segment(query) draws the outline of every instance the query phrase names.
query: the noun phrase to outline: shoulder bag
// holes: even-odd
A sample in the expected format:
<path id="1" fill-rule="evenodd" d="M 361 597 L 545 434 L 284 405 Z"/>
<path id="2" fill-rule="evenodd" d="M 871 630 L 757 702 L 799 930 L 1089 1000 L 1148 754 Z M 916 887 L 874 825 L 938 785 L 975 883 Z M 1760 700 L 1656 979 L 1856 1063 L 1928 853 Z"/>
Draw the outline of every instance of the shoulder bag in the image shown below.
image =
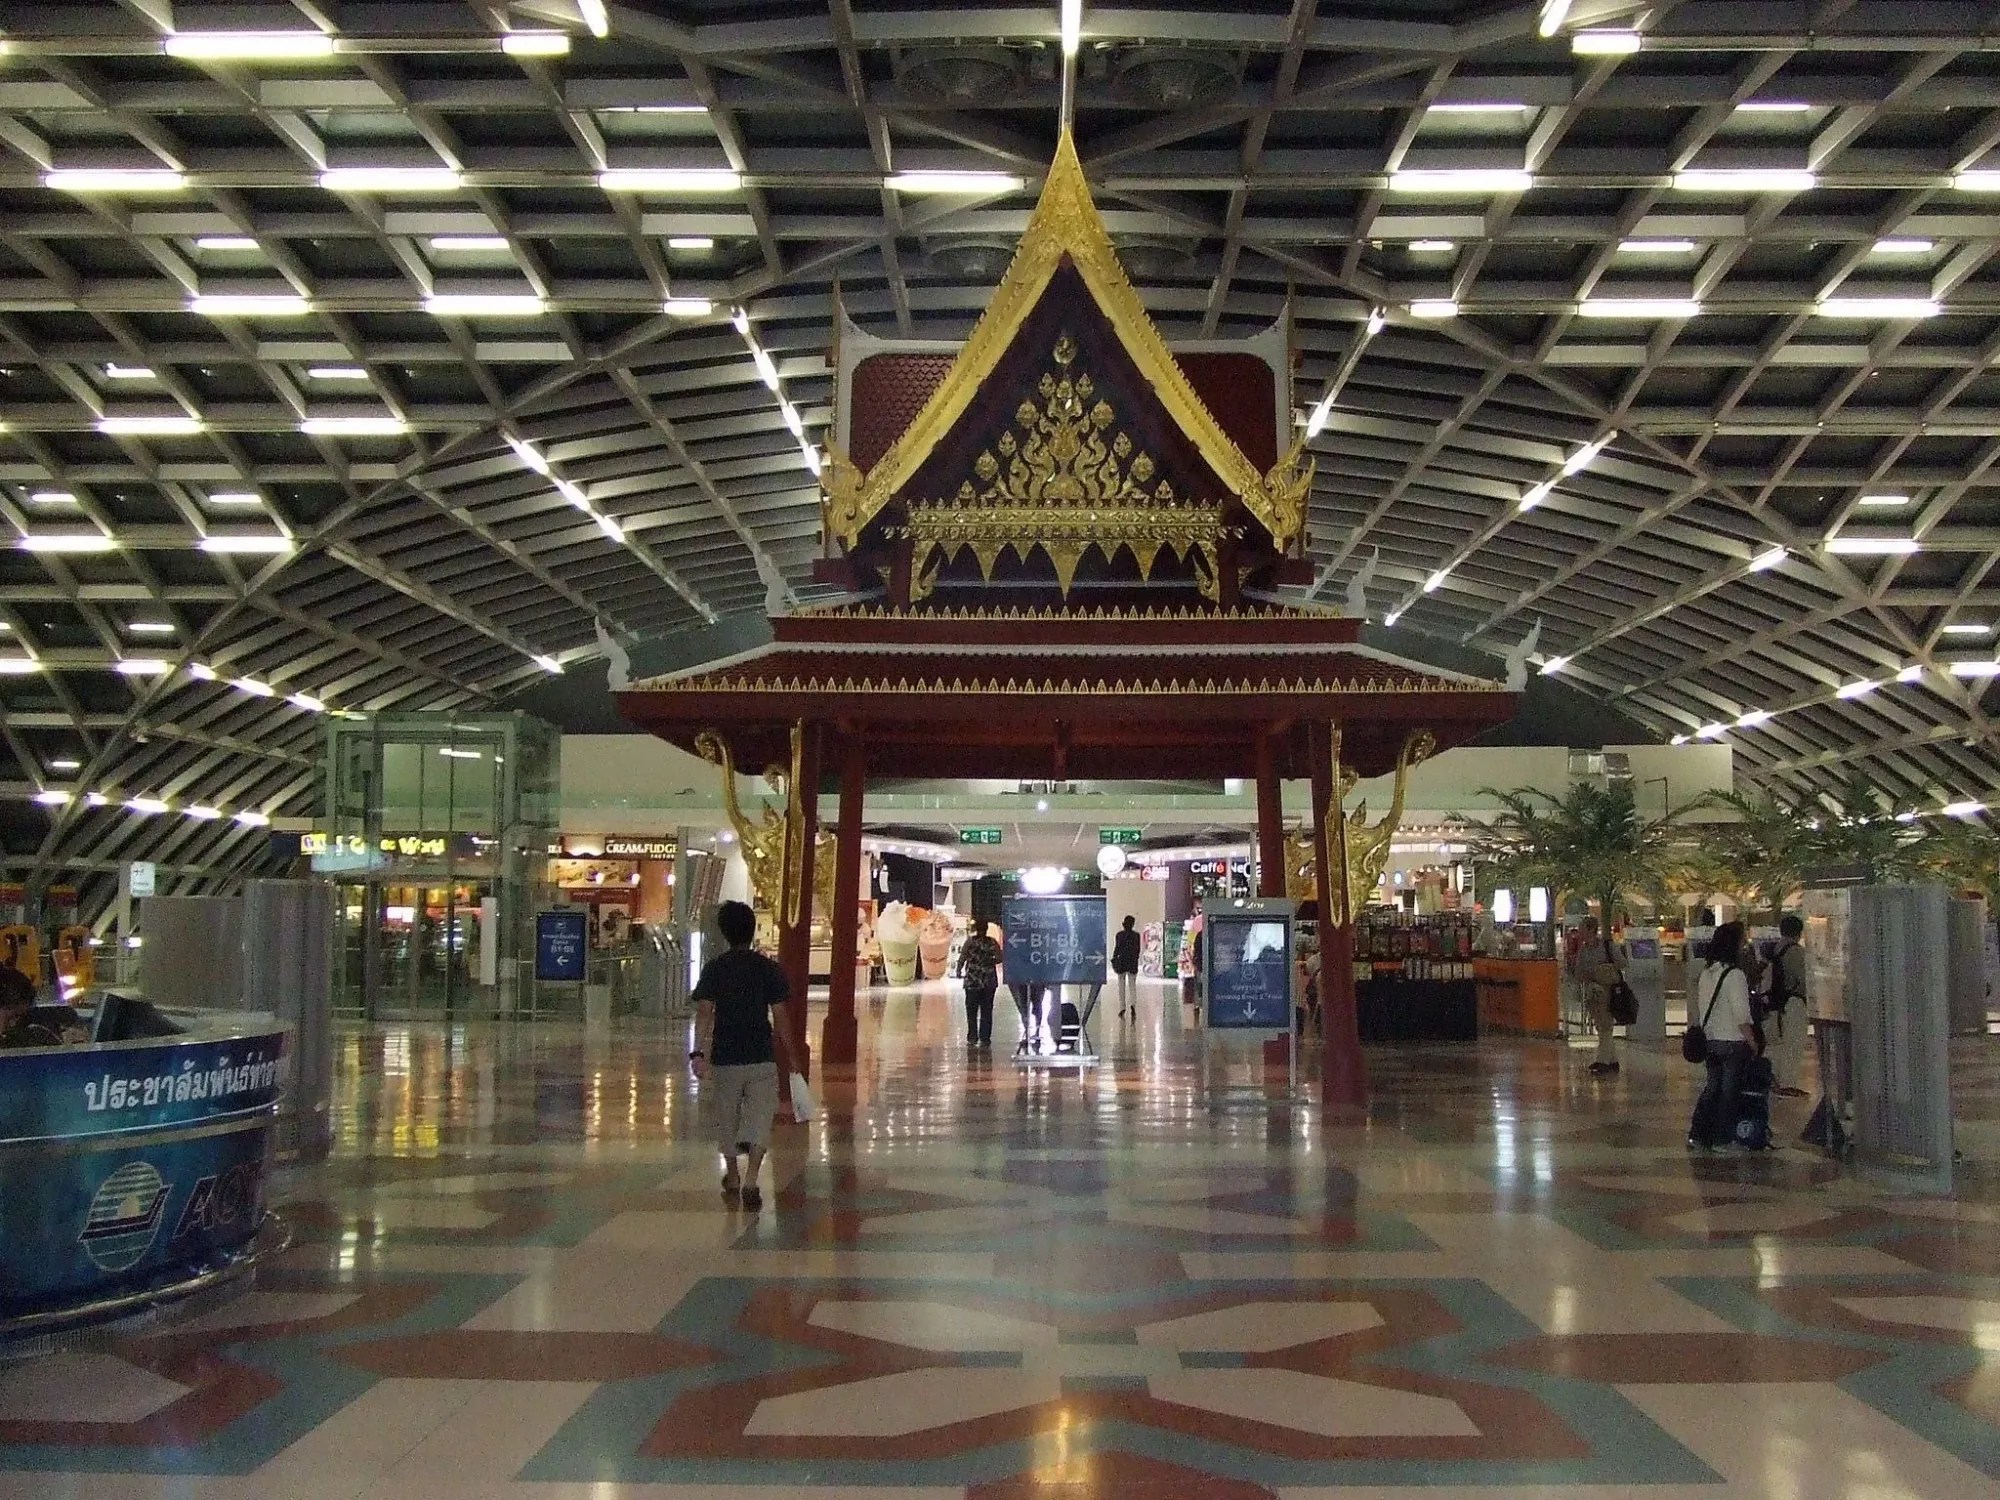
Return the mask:
<path id="1" fill-rule="evenodd" d="M 1682 1051 L 1684 1059 L 1691 1064 L 1701 1064 L 1706 1062 L 1708 1054 L 1707 1024 L 1719 999 L 1720 987 L 1731 970 L 1722 968 L 1702 1020 L 1699 1024 L 1690 1024 L 1685 1030 L 1682 1040 Z"/>

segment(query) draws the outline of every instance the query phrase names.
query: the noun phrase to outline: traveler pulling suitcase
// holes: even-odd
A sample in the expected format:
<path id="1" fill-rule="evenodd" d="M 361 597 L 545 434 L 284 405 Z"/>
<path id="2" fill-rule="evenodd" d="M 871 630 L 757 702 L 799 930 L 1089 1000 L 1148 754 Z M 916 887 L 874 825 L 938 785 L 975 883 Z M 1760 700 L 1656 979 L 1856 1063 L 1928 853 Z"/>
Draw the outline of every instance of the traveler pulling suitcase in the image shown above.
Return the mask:
<path id="1" fill-rule="evenodd" d="M 1773 1067 L 1766 1057 L 1758 1056 L 1746 1063 L 1740 1093 L 1740 1107 L 1733 1134 L 1737 1143 L 1747 1149 L 1762 1150 L 1771 1148 L 1769 1101 L 1774 1084 Z"/>

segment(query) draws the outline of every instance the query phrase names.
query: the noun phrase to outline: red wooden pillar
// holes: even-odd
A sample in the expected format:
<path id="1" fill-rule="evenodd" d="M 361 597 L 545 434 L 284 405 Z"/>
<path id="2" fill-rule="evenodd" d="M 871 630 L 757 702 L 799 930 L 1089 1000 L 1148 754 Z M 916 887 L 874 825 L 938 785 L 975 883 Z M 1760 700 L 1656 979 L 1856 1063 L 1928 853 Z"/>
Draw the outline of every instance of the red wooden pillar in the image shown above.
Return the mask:
<path id="1" fill-rule="evenodd" d="M 1256 746 L 1256 775 L 1258 894 L 1263 897 L 1284 897 L 1287 890 L 1286 856 L 1282 804 L 1282 785 L 1279 777 L 1273 732 L 1259 734 Z"/>
<path id="2" fill-rule="evenodd" d="M 810 975 L 810 944 L 815 863 L 814 859 L 822 754 L 822 729 L 818 724 L 807 723 L 804 728 L 796 795 L 801 809 L 799 871 L 804 887 L 798 902 L 798 920 L 790 922 L 790 893 L 783 897 L 787 908 L 780 913 L 780 961 L 791 990 L 783 1041 L 788 1057 L 780 1060 L 782 1066 L 811 1078 L 810 1047 L 805 1033 Z"/>
<path id="3" fill-rule="evenodd" d="M 832 951 L 828 1009 L 823 1027 L 820 1060 L 822 1069 L 854 1067 L 858 1050 L 858 1023 L 856 1007 L 856 966 L 858 961 L 861 848 L 866 776 L 866 751 L 858 732 L 850 726 L 842 739 L 835 878 L 831 919 Z"/>
<path id="4" fill-rule="evenodd" d="M 1330 726 L 1312 725 L 1308 737 L 1316 870 L 1318 879 L 1323 1037 L 1322 1070 L 1322 1101 L 1327 1118 L 1350 1116 L 1364 1109 L 1368 1100 L 1365 1067 L 1360 1048 L 1354 980 L 1352 911 L 1343 911 L 1348 896 L 1339 819 L 1345 817 L 1334 786 Z"/>

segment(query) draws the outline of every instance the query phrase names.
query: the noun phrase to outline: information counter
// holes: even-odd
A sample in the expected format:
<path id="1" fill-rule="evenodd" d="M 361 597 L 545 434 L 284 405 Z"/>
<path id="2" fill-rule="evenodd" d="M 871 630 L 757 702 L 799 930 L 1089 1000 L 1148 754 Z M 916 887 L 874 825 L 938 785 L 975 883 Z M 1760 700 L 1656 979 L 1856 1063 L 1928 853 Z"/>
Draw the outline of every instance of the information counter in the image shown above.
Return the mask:
<path id="1" fill-rule="evenodd" d="M 174 1019 L 189 1029 L 176 1036 L 0 1052 L 0 1339 L 16 1338 L 91 1319 L 121 1316 L 217 1283 L 254 1262 L 265 1223 L 265 1190 L 288 1031 L 281 1023 L 237 1015 Z"/>
<path id="2" fill-rule="evenodd" d="M 1552 960 L 1517 960 L 1481 958 L 1474 961 L 1478 1022 L 1481 1031 L 1555 1037 L 1561 1035 L 1559 964 Z"/>

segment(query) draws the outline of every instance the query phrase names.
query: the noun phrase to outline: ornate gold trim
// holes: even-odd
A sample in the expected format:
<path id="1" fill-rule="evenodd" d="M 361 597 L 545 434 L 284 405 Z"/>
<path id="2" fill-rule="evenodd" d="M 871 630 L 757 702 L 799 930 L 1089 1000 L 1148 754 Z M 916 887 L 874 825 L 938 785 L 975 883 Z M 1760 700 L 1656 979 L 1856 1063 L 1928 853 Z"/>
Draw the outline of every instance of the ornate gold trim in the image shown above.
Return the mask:
<path id="1" fill-rule="evenodd" d="M 1451 694 L 1492 690 L 1468 689 L 1427 679 L 1405 678 L 1388 681 L 1305 678 L 1248 679 L 1172 678 L 1132 681 L 1103 678 L 1084 680 L 917 677 L 829 677 L 817 676 L 767 677 L 728 673 L 709 678 L 682 679 L 655 685 L 640 684 L 636 690 L 663 693 L 827 694 L 836 693 L 898 694 L 1128 696 L 1138 695 L 1215 696 L 1284 695 L 1399 696 Z"/>
<path id="2" fill-rule="evenodd" d="M 1065 127 L 1038 202 L 1003 281 L 941 384 L 893 446 L 864 476 L 840 449 L 831 445 L 822 473 L 827 531 L 852 550 L 866 525 L 898 496 L 936 446 L 969 409 L 979 389 L 1017 335 L 1067 254 L 1168 415 L 1194 444 L 1204 461 L 1271 535 L 1279 552 L 1289 553 L 1303 530 L 1303 498 L 1309 489 L 1313 467 L 1297 444 L 1267 475 L 1259 474 L 1201 401 L 1132 288 L 1094 202 L 1070 133 Z"/>

